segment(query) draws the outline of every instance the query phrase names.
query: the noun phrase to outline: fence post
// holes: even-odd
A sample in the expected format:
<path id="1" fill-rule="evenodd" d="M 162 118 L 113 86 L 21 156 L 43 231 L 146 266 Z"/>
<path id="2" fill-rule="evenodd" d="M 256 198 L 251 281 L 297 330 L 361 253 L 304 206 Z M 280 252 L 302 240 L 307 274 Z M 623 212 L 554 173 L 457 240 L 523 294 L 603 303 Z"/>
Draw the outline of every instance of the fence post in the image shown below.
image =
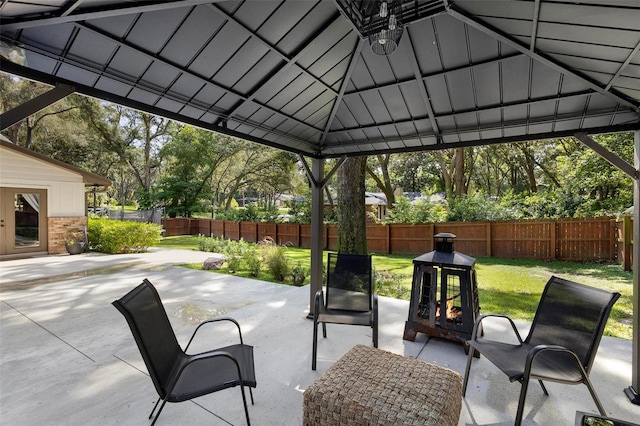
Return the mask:
<path id="1" fill-rule="evenodd" d="M 488 221 L 486 225 L 486 248 L 487 256 L 490 257 L 492 256 L 492 222 Z"/>
<path id="2" fill-rule="evenodd" d="M 548 260 L 556 260 L 557 256 L 556 243 L 557 245 L 557 233 L 558 225 L 556 221 L 552 220 L 550 223 L 550 259 Z"/>
<path id="3" fill-rule="evenodd" d="M 609 230 L 610 228 L 609 236 L 610 240 L 609 249 L 610 254 L 608 260 L 611 261 L 616 261 L 617 257 L 617 250 L 616 246 L 617 238 L 616 230 L 617 226 L 616 220 L 618 219 L 612 218 L 609 221 Z"/>

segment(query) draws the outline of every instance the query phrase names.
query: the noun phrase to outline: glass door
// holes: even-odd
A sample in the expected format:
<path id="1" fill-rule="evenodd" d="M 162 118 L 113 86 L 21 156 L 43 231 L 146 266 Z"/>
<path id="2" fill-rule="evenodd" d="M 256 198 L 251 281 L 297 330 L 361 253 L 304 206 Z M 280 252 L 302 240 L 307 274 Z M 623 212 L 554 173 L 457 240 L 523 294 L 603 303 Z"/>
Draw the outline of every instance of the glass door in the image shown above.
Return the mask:
<path id="1" fill-rule="evenodd" d="M 1 205 L 0 210 L 0 254 L 15 254 L 47 251 L 47 207 L 46 190 L 15 188 L 0 188 L 0 194 Z"/>

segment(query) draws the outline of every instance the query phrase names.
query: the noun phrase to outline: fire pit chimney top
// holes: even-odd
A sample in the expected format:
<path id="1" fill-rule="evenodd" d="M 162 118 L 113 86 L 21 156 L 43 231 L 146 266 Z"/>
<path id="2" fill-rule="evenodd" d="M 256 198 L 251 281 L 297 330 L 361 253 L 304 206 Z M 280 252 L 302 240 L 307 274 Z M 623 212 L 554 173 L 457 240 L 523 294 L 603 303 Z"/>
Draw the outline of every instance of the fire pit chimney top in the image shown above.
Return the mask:
<path id="1" fill-rule="evenodd" d="M 440 252 L 451 253 L 453 252 L 453 241 L 456 237 L 456 235 L 451 233 L 439 233 L 434 235 L 435 243 L 435 250 Z"/>
<path id="2" fill-rule="evenodd" d="M 452 233 L 446 233 L 442 232 L 444 233 L 439 233 L 435 235 L 434 234 L 434 238 L 441 238 L 446 240 L 447 239 L 452 238 L 450 239 L 455 239 L 456 237 L 456 235 Z"/>
<path id="3" fill-rule="evenodd" d="M 473 268 L 476 259 L 470 256 L 457 252 L 453 251 L 453 240 L 457 237 L 453 234 L 449 233 L 441 233 L 434 235 L 435 245 L 435 250 L 416 257 L 413 261 L 414 265 L 425 264 L 438 265 L 441 267 L 452 267 Z"/>

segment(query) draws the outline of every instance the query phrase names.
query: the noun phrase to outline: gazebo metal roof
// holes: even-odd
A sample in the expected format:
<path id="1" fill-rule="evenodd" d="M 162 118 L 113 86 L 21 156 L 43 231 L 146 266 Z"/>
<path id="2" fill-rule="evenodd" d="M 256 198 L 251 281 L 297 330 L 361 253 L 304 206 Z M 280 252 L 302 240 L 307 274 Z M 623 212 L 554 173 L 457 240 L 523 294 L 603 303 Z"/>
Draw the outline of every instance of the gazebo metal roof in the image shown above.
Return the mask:
<path id="1" fill-rule="evenodd" d="M 369 14 L 379 2 L 356 0 L 316 1 L 143 1 L 59 0 L 41 1 L 5 0 L 0 3 L 1 41 L 26 51 L 26 67 L 1 59 L 4 71 L 52 84 L 67 84 L 76 91 L 169 118 L 312 157 L 326 157 L 445 148 L 573 135 L 577 132 L 592 133 L 637 129 L 640 115 L 640 3 L 636 0 L 506 0 L 404 0 L 400 20 L 406 27 L 396 52 L 388 56 L 374 55 L 365 36 Z"/>

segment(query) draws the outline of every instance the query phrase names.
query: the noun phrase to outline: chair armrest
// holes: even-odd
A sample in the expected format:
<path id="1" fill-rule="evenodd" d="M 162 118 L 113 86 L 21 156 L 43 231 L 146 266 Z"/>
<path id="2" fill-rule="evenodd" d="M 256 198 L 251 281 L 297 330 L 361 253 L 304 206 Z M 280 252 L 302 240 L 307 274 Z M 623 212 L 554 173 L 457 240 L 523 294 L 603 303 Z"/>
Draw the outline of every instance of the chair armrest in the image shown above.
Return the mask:
<path id="1" fill-rule="evenodd" d="M 217 318 L 205 321 L 199 324 L 192 335 L 187 345 L 184 349 L 185 353 L 192 342 L 198 331 L 203 325 L 213 323 L 225 321 L 233 322 L 236 326 L 238 330 L 241 345 L 243 342 L 240 325 L 235 319 L 227 317 L 220 317 L 222 318 Z"/>
<path id="2" fill-rule="evenodd" d="M 547 352 L 558 352 L 567 353 L 571 355 L 575 360 L 582 374 L 583 378 L 586 378 L 587 376 L 586 372 L 580 360 L 576 354 L 572 351 L 565 347 L 560 345 L 547 345 L 541 344 L 532 348 L 527 355 L 525 363 L 524 376 L 526 378 L 530 376 L 532 366 L 534 361 L 536 357 L 542 353 Z"/>
<path id="3" fill-rule="evenodd" d="M 502 318 L 508 320 L 511 325 L 514 332 L 520 344 L 524 343 L 512 319 L 505 315 L 497 314 L 484 314 L 477 318 L 476 322 L 475 322 L 470 340 L 477 340 L 477 334 L 480 327 L 481 322 L 485 319 L 491 317 Z"/>

